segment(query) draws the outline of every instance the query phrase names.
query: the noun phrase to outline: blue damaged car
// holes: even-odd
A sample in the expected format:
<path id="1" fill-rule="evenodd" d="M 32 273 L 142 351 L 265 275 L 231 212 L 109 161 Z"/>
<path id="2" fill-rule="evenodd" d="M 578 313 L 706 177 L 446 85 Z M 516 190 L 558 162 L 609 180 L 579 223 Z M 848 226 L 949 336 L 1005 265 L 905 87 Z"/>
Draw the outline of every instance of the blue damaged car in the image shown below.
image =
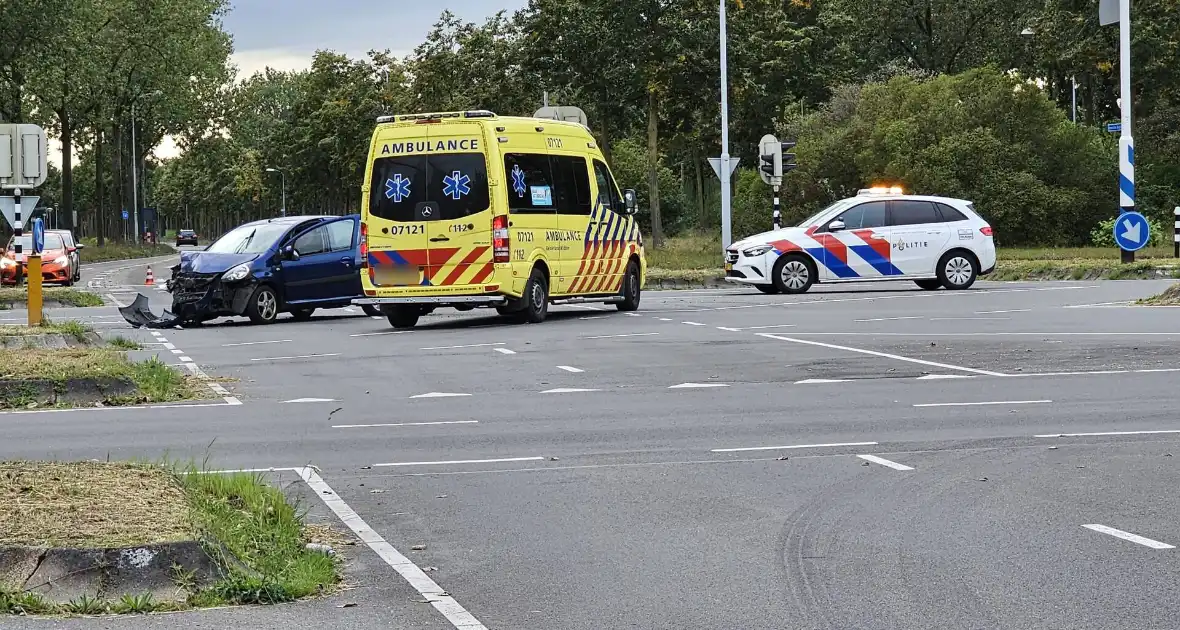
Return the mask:
<path id="1" fill-rule="evenodd" d="M 339 308 L 349 306 L 352 300 L 361 296 L 359 215 L 342 216 L 305 216 L 274 218 L 245 224 L 230 231 L 203 250 L 181 252 L 179 264 L 174 266 L 167 287 L 173 298 L 171 316 L 176 324 L 191 325 L 226 316 L 246 316 L 254 323 L 265 324 L 274 322 L 282 312 L 290 313 L 295 320 L 308 320 L 318 308 Z"/>

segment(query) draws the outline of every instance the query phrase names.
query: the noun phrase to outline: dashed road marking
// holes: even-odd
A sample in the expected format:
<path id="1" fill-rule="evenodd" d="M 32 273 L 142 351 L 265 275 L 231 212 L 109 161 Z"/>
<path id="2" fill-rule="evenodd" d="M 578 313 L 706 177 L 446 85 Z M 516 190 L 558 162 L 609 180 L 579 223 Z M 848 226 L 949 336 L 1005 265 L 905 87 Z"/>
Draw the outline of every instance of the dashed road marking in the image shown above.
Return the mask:
<path id="1" fill-rule="evenodd" d="M 460 421 L 443 421 L 398 423 L 376 424 L 342 425 L 335 425 L 331 428 L 343 429 L 362 428 L 380 428 L 393 427 L 416 426 L 429 426 L 459 424 L 475 424 L 480 422 L 477 420 L 462 420 Z"/>
<path id="2" fill-rule="evenodd" d="M 724 327 L 718 326 L 717 329 L 732 332 L 741 332 L 741 329 L 739 328 Z"/>
<path id="3" fill-rule="evenodd" d="M 837 383 L 850 382 L 850 379 L 829 379 L 817 378 L 815 379 L 806 379 L 794 382 L 797 384 L 826 384 Z"/>
<path id="4" fill-rule="evenodd" d="M 1035 435 L 1036 438 L 1052 438 L 1075 437 L 1110 436 L 1139 435 L 1166 434 L 1175 434 L 1180 433 L 1180 430 L 1145 430 L 1141 431 L 1125 431 L 1103 432 L 1068 433 L 1054 434 L 1047 434 Z"/>
<path id="5" fill-rule="evenodd" d="M 928 403 L 914 404 L 913 407 L 923 408 L 932 407 L 954 407 L 977 406 L 1023 405 L 1034 404 L 1045 404 L 1052 403 L 1052 400 L 1045 399 L 1043 400 L 1028 400 L 1006 401 L 961 402 L 939 403 Z"/>
<path id="6" fill-rule="evenodd" d="M 1174 549 L 1176 546 L 1154 540 L 1101 524 L 1084 524 L 1082 527 L 1118 538 L 1154 549 L 1159 550 Z"/>
<path id="7" fill-rule="evenodd" d="M 643 315 L 636 313 L 624 313 L 625 316 L 632 317 L 643 317 Z"/>
<path id="8" fill-rule="evenodd" d="M 554 388 L 556 389 L 551 389 L 540 392 L 540 393 L 545 394 L 570 393 L 597 392 L 603 391 L 599 389 L 581 388 Z"/>
<path id="9" fill-rule="evenodd" d="M 544 457 L 535 456 L 533 457 L 520 457 L 468 460 L 433 461 L 417 462 L 398 462 L 392 463 L 374 464 L 374 467 L 422 466 L 431 465 L 453 465 L 474 464 L 493 463 L 512 462 L 535 461 L 544 461 Z"/>
<path id="10" fill-rule="evenodd" d="M 698 383 L 688 382 L 686 383 L 682 383 L 677 385 L 669 386 L 668 389 L 696 389 L 719 388 L 729 387 L 729 385 L 724 383 Z"/>
<path id="11" fill-rule="evenodd" d="M 706 324 L 690 321 L 683 321 L 682 324 L 694 326 L 706 326 Z"/>
<path id="12" fill-rule="evenodd" d="M 609 317 L 604 315 L 602 316 L 586 316 L 577 318 L 584 321 L 589 320 L 595 320 L 606 319 Z"/>
<path id="13" fill-rule="evenodd" d="M 438 350 L 461 349 L 469 348 L 486 347 L 501 346 L 505 345 L 505 342 L 495 342 L 493 343 L 487 343 L 449 346 L 435 347 L 428 347 L 420 348 L 420 350 L 427 351 Z"/>
<path id="14" fill-rule="evenodd" d="M 583 337 L 583 339 L 589 340 L 596 339 L 619 338 L 632 337 L 651 336 L 658 335 L 661 333 L 655 332 L 649 332 L 645 333 L 631 333 L 623 334 L 607 335 Z"/>
<path id="15" fill-rule="evenodd" d="M 449 398 L 456 397 L 468 397 L 472 395 L 468 393 L 429 392 L 428 393 L 410 396 L 411 399 Z"/>
<path id="16" fill-rule="evenodd" d="M 273 340 L 261 341 L 243 342 L 222 344 L 222 347 L 235 347 L 244 346 L 261 345 L 283 343 L 293 342 L 289 340 Z"/>
<path id="17" fill-rule="evenodd" d="M 929 374 L 917 378 L 917 380 L 935 380 L 958 379 L 964 379 L 975 378 L 975 376 L 954 374 Z"/>
<path id="18" fill-rule="evenodd" d="M 495 348 L 494 351 L 506 355 L 514 355 L 517 353 L 509 349 L 503 348 Z"/>
<path id="19" fill-rule="evenodd" d="M 189 357 L 185 356 L 181 356 L 180 355 L 179 360 L 184 363 L 191 363 L 194 361 Z"/>
<path id="20" fill-rule="evenodd" d="M 862 323 L 869 322 L 892 321 L 923 319 L 923 316 L 905 316 L 903 317 L 888 317 L 864 319 L 859 319 L 854 320 L 852 321 Z"/>
<path id="21" fill-rule="evenodd" d="M 979 311 L 974 313 L 977 315 L 1002 314 L 1015 313 L 1027 312 L 1031 312 L 1032 309 L 1011 309 L 1009 310 Z"/>
<path id="22" fill-rule="evenodd" d="M 253 358 L 249 360 L 256 362 L 288 360 L 314 358 L 333 357 L 340 356 L 340 353 L 327 353 L 323 354 L 314 354 L 289 356 L 271 357 Z"/>
<path id="23" fill-rule="evenodd" d="M 888 467 L 896 470 L 907 471 L 915 470 L 914 468 L 873 455 L 867 455 L 862 454 L 856 456 L 867 461 Z"/>
<path id="24" fill-rule="evenodd" d="M 377 336 L 394 335 L 411 333 L 414 331 L 403 330 L 399 331 L 387 331 L 367 333 L 351 334 L 350 337 L 364 337 Z M 375 318 L 378 319 L 383 319 L 381 318 Z"/>
<path id="25" fill-rule="evenodd" d="M 557 368 L 571 373 L 583 373 L 584 370 L 575 367 L 562 365 L 557 366 Z"/>
<path id="26" fill-rule="evenodd" d="M 337 399 L 319 398 L 297 398 L 299 399 L 294 399 L 282 401 L 283 404 L 290 403 L 314 403 L 337 402 Z"/>

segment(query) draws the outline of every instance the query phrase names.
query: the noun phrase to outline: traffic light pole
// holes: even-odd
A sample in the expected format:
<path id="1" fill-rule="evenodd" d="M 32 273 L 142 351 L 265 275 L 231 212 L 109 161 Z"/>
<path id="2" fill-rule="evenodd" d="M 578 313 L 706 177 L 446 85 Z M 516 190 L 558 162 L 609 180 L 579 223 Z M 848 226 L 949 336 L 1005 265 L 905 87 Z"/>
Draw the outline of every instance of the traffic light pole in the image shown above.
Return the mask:
<path id="1" fill-rule="evenodd" d="M 1131 88 L 1131 65 L 1130 0 L 1122 0 L 1119 4 L 1120 58 L 1121 133 L 1119 145 L 1119 164 L 1120 214 L 1134 211 L 1135 202 L 1134 169 L 1134 144 L 1132 131 Z M 1136 253 L 1122 249 L 1120 260 L 1124 263 L 1134 263 Z"/>
<path id="2" fill-rule="evenodd" d="M 780 186 L 773 186 L 773 219 L 774 229 L 777 230 L 782 228 L 780 194 Z"/>

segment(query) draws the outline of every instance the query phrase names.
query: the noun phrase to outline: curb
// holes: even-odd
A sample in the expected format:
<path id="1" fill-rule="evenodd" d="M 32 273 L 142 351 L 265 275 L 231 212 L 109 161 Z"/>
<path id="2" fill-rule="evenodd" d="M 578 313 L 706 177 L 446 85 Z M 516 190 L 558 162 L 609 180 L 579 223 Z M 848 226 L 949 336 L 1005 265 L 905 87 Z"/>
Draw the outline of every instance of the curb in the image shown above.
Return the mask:
<path id="1" fill-rule="evenodd" d="M 67 379 L 59 382 L 51 379 L 0 379 L 0 399 L 8 400 L 17 399 L 39 406 L 52 406 L 60 404 L 76 405 L 100 403 L 114 397 L 126 397 L 134 395 L 137 390 L 135 383 L 126 378 L 102 377 Z"/>
<path id="2" fill-rule="evenodd" d="M 223 571 L 198 541 L 185 541 L 134 547 L 94 549 L 11 547 L 0 547 L 0 590 L 37 593 L 52 603 L 66 604 L 83 596 L 104 600 L 113 600 L 125 595 L 150 593 L 156 602 L 181 602 L 187 598 L 189 588 L 200 589 L 223 577 Z"/>
<path id="3" fill-rule="evenodd" d="M 84 334 L 85 340 L 79 341 L 75 336 L 59 333 L 52 333 L 21 335 L 0 336 L 0 349 L 23 349 L 28 347 L 39 348 L 66 348 L 90 346 L 100 346 L 104 344 L 103 339 L 95 332 L 91 331 Z"/>

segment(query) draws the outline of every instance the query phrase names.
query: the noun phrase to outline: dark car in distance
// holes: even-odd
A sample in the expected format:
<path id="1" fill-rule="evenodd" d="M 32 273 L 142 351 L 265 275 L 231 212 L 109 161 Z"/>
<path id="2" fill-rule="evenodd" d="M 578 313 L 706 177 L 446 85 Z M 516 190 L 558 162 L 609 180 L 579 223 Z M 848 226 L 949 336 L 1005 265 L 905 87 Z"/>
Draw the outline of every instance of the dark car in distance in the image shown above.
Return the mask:
<path id="1" fill-rule="evenodd" d="M 361 296 L 359 215 L 345 216 L 306 216 L 275 218 L 245 224 L 230 231 L 202 251 L 183 251 L 167 285 L 173 297 L 172 312 L 182 324 L 195 324 L 225 316 L 245 316 L 255 323 L 273 323 L 285 311 L 298 320 L 308 320 L 317 308 L 347 307 L 353 299 Z"/>
<path id="2" fill-rule="evenodd" d="M 198 246 L 198 235 L 194 230 L 186 229 L 182 229 L 177 232 L 175 242 L 176 246 L 188 245 Z"/>

